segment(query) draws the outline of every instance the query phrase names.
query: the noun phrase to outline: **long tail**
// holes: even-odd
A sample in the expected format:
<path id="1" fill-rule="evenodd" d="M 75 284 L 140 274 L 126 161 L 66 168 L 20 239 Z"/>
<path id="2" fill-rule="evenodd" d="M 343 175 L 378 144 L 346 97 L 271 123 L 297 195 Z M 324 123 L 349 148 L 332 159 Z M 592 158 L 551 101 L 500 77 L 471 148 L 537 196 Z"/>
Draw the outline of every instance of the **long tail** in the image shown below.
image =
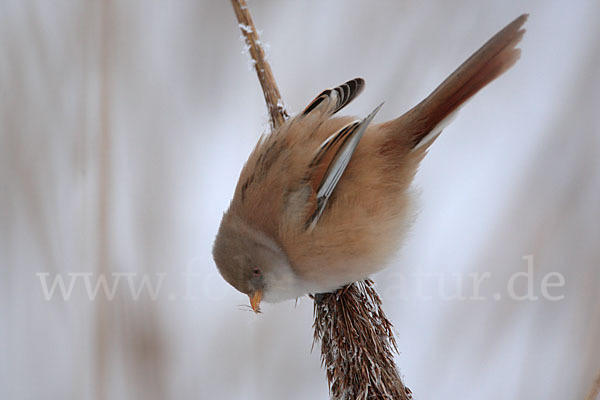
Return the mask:
<path id="1" fill-rule="evenodd" d="M 525 32 L 521 27 L 528 18 L 528 14 L 523 14 L 509 24 L 494 36 L 469 58 L 441 84 L 423 101 L 401 116 L 382 125 L 385 130 L 390 132 L 389 138 L 393 143 L 388 143 L 386 147 L 392 148 L 396 146 L 408 147 L 414 150 L 426 149 L 437 137 L 462 105 L 477 92 L 514 65 L 520 56 L 520 49 L 515 48 L 522 38 Z"/>

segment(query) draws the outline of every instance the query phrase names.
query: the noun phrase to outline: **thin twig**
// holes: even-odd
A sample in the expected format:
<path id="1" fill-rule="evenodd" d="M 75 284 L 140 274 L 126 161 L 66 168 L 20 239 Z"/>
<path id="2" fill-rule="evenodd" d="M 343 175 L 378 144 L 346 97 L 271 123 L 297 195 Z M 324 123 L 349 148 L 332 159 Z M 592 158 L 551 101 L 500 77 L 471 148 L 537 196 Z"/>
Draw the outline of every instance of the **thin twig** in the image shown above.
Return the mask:
<path id="1" fill-rule="evenodd" d="M 271 128 L 275 129 L 282 125 L 289 116 L 283 105 L 282 99 L 274 78 L 270 65 L 266 60 L 264 51 L 245 0 L 231 0 L 239 25 L 241 31 L 249 48 L 250 55 L 254 61 L 254 65 L 265 99 L 270 116 Z"/>

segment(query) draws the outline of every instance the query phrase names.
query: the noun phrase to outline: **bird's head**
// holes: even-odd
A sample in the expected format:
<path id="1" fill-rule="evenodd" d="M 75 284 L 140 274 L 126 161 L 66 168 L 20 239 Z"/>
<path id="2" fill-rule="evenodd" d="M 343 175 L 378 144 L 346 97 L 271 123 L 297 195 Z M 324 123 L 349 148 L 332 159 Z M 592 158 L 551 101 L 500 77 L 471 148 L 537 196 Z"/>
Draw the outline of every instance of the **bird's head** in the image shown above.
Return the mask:
<path id="1" fill-rule="evenodd" d="M 213 248 L 213 257 L 220 273 L 226 281 L 239 291 L 249 296 L 251 307 L 256 313 L 260 312 L 260 304 L 262 300 L 269 302 L 275 302 L 296 297 L 296 278 L 285 253 L 275 241 L 260 231 L 251 227 L 240 218 L 234 215 L 224 214 Z"/>

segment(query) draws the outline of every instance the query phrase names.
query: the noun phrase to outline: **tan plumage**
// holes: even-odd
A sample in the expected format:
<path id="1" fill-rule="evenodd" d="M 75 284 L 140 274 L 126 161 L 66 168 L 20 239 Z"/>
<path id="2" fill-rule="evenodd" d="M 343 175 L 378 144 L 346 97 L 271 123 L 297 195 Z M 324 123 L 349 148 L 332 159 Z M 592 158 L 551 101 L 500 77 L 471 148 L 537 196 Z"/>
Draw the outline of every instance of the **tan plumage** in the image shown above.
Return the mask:
<path id="1" fill-rule="evenodd" d="M 382 268 L 397 248 L 411 220 L 411 197 L 410 186 L 418 166 L 428 148 L 461 105 L 478 91 L 513 65 L 520 57 L 520 50 L 515 48 L 525 32 L 520 29 L 528 15 L 522 15 L 494 36 L 441 84 L 431 95 L 399 118 L 380 124 L 370 124 L 375 112 L 365 119 L 333 116 L 363 90 L 364 81 L 358 78 L 322 93 L 310 103 L 304 111 L 258 142 L 242 171 L 229 209 L 224 216 L 214 245 L 213 254 L 219 270 L 226 280 L 239 290 L 249 295 L 256 311 L 263 294 L 266 300 L 274 301 L 295 297 L 310 292 L 327 292 L 351 282 L 363 279 Z"/>

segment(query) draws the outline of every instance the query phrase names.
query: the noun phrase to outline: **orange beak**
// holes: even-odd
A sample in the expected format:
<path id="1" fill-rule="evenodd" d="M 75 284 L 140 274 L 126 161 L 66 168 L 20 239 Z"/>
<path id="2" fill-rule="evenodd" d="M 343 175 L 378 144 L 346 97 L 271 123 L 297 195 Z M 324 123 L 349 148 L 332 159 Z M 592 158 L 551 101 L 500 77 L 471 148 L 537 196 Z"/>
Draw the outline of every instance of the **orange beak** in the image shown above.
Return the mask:
<path id="1" fill-rule="evenodd" d="M 260 313 L 260 303 L 262 299 L 262 294 L 263 296 L 262 290 L 258 290 L 249 295 L 250 303 L 252 308 L 255 313 Z"/>

